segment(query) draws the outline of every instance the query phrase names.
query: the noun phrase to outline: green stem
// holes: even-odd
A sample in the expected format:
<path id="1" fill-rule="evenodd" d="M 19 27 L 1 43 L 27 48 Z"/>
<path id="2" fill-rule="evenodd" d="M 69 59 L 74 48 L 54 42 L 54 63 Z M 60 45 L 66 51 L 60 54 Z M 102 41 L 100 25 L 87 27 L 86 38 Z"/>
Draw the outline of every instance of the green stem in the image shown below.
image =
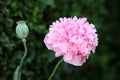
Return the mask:
<path id="1" fill-rule="evenodd" d="M 22 41 L 24 46 L 25 52 L 20 62 L 20 67 L 22 67 L 23 63 L 24 60 L 27 55 L 27 51 L 26 40 L 24 38 Z"/>
<path id="2" fill-rule="evenodd" d="M 22 40 L 24 47 L 25 51 L 23 57 L 21 58 L 20 65 L 19 64 L 14 73 L 13 80 L 21 80 L 21 70 L 24 60 L 27 55 L 27 51 L 26 40 L 24 39 Z"/>
<path id="3" fill-rule="evenodd" d="M 49 77 L 48 80 L 51 80 L 55 73 L 58 67 L 63 60 L 62 58 L 56 65 L 52 73 Z"/>

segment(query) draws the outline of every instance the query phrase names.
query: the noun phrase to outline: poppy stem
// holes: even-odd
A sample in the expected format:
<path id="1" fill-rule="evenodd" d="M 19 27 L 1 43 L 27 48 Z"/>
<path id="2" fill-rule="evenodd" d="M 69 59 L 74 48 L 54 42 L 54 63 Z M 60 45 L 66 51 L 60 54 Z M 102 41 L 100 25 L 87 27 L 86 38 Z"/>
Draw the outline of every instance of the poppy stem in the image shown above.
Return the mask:
<path id="1" fill-rule="evenodd" d="M 53 70 L 52 74 L 49 76 L 48 80 L 51 80 L 54 75 L 60 64 L 61 62 L 62 64 L 63 59 L 61 59 L 56 65 Z"/>
<path id="2" fill-rule="evenodd" d="M 21 58 L 20 65 L 19 64 L 14 73 L 13 80 L 21 80 L 21 70 L 24 60 L 25 59 L 27 55 L 27 51 L 26 40 L 24 39 L 22 40 L 24 47 L 25 51 L 23 57 Z"/>

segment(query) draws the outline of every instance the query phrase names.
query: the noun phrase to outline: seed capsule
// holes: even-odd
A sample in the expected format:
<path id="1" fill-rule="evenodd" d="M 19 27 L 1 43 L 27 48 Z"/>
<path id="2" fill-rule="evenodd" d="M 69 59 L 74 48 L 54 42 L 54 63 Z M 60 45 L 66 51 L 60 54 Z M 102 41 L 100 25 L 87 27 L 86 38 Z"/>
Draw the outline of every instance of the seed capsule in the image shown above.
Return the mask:
<path id="1" fill-rule="evenodd" d="M 21 39 L 25 39 L 28 35 L 29 31 L 28 27 L 25 21 L 18 21 L 17 24 L 16 28 L 16 32 L 17 36 Z"/>

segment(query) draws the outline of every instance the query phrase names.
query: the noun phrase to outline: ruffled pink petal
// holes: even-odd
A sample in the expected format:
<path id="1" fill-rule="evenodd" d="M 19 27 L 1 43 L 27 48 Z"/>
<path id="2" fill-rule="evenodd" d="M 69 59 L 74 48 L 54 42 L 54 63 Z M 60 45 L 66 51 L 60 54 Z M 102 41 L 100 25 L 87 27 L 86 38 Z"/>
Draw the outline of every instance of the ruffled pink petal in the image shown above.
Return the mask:
<path id="1" fill-rule="evenodd" d="M 71 64 L 75 66 L 82 66 L 83 62 L 84 64 L 86 60 L 86 57 L 84 56 L 79 55 L 73 56 L 72 56 L 68 55 L 70 56 L 65 57 L 67 56 L 64 56 L 64 61 Z"/>

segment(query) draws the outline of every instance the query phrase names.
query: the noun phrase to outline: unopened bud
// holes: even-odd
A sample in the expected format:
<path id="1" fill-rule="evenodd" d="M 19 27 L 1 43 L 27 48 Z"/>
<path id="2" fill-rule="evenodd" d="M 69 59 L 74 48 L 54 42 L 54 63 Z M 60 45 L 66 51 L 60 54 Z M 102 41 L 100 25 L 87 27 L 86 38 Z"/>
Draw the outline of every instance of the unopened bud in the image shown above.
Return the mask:
<path id="1" fill-rule="evenodd" d="M 21 39 L 25 39 L 28 35 L 29 31 L 28 27 L 25 21 L 18 21 L 17 24 L 16 28 L 16 32 L 17 36 Z"/>

